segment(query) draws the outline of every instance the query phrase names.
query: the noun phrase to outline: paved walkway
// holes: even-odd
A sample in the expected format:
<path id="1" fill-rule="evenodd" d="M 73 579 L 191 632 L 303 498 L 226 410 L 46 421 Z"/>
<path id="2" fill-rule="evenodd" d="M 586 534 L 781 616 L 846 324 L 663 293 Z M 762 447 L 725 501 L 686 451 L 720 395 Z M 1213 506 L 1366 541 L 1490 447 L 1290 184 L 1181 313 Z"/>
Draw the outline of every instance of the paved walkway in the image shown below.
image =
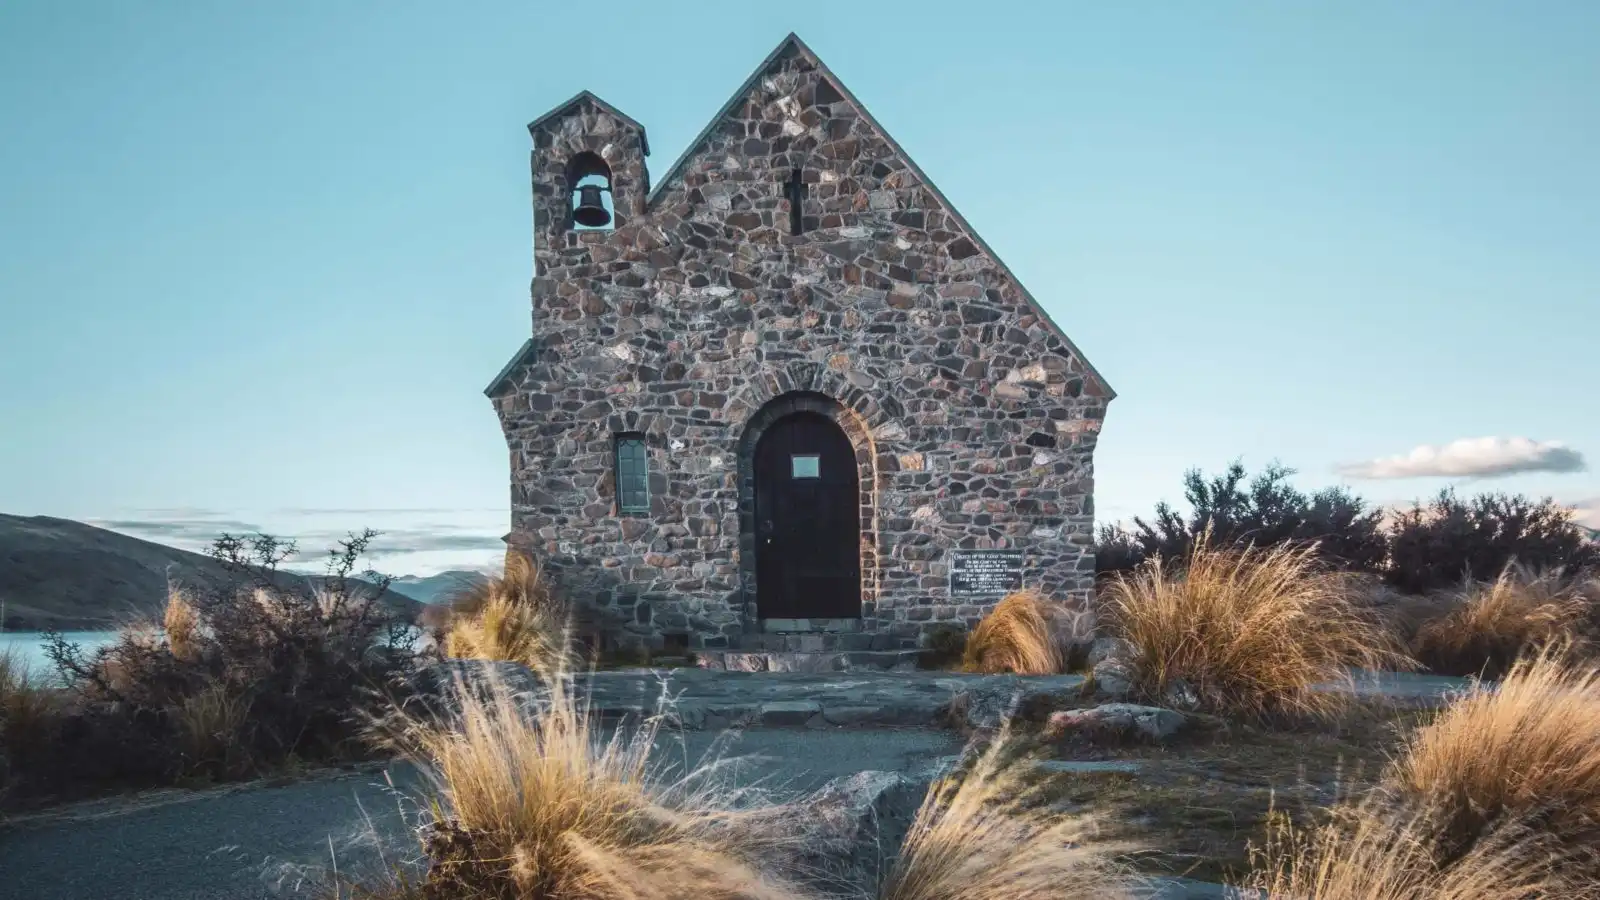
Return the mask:
<path id="1" fill-rule="evenodd" d="M 417 853 L 407 817 L 415 808 L 404 799 L 421 788 L 417 772 L 398 764 L 385 771 L 309 780 L 278 787 L 234 787 L 205 792 L 172 791 L 76 807 L 0 828 L 0 900 L 263 900 L 270 897 L 311 897 L 303 877 L 337 859 L 340 872 L 370 871 L 382 861 Z M 925 672 L 797 673 L 745 673 L 683 669 L 602 671 L 581 679 L 598 712 L 608 718 L 654 709 L 664 689 L 674 700 L 685 731 L 660 747 L 667 761 L 698 760 L 729 725 L 746 725 L 731 751 L 747 758 L 739 777 L 791 791 L 809 791 L 830 779 L 863 770 L 924 773 L 930 762 L 959 752 L 961 739 L 948 730 L 930 729 L 958 693 L 998 699 L 1021 693 L 1077 692 L 1084 680 L 1078 676 L 1027 678 Z M 1359 691 L 1432 703 L 1466 684 L 1462 680 L 1385 674 L 1362 679 Z M 1213 886 L 1153 882 L 1154 895 L 1173 900 L 1220 896 Z"/>
<path id="2" fill-rule="evenodd" d="M 373 872 L 384 859 L 404 859 L 418 852 L 410 824 L 416 820 L 413 798 L 425 787 L 414 768 L 399 764 L 387 768 L 272 787 L 249 786 L 202 791 L 165 791 L 117 801 L 87 804 L 0 829 L 0 899 L 17 900 L 262 900 L 273 898 L 324 900 L 305 879 L 326 870 L 335 857 L 340 872 Z M 937 760 L 960 753 L 961 739 L 948 732 L 923 730 L 749 730 L 735 738 L 727 753 L 738 758 L 737 779 L 742 784 L 760 783 L 783 795 L 811 791 L 833 778 L 871 769 L 910 774 L 928 771 Z M 705 731 L 662 736 L 658 745 L 664 764 L 674 767 L 701 760 L 718 735 Z"/>
<path id="3" fill-rule="evenodd" d="M 381 871 L 385 861 L 415 857 L 417 849 L 411 826 L 416 820 L 414 800 L 425 787 L 416 770 L 400 764 L 351 774 L 327 776 L 275 787 L 245 786 L 203 791 L 170 791 L 80 805 L 0 829 L 0 898 L 22 900 L 326 900 L 314 882 L 336 858 L 340 873 L 361 875 Z M 737 736 L 728 753 L 738 758 L 738 782 L 767 785 L 780 795 L 808 792 L 837 777 L 874 769 L 924 778 L 961 749 L 961 740 L 945 730 L 750 729 Z M 668 766 L 701 759 L 718 736 L 705 731 L 663 736 L 658 747 Z M 1224 897 L 1216 885 L 1154 878 L 1144 886 L 1149 900 L 1199 900 Z"/>
<path id="4" fill-rule="evenodd" d="M 675 669 L 653 673 L 648 670 L 603 671 L 583 679 L 596 709 L 604 718 L 655 709 L 664 692 L 673 699 L 673 710 L 685 729 L 721 730 L 731 726 L 799 727 L 822 728 L 833 726 L 902 727 L 933 727 L 940 723 L 953 697 L 964 692 L 997 698 L 1022 693 L 1077 694 L 1085 680 L 1077 675 L 1018 678 L 1014 676 L 982 676 L 929 672 L 869 672 L 824 674 L 731 672 L 702 669 Z"/>

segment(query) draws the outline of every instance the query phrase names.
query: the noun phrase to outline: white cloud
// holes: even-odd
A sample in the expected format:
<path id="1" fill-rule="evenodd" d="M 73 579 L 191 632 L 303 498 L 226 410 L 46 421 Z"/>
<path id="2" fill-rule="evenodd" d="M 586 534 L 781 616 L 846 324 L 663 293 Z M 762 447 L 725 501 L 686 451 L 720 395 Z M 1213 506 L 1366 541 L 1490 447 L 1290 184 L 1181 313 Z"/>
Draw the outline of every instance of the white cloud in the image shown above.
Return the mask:
<path id="1" fill-rule="evenodd" d="M 1338 466 L 1338 472 L 1347 477 L 1361 479 L 1396 479 L 1434 476 L 1486 478 L 1533 472 L 1567 473 L 1584 471 L 1586 467 L 1582 454 L 1556 441 L 1536 441 L 1526 438 L 1483 437 L 1457 440 L 1442 446 L 1422 445 L 1405 454 Z"/>
<path id="2" fill-rule="evenodd" d="M 285 568 L 319 572 L 327 560 L 327 551 L 354 532 L 370 526 L 379 532 L 361 561 L 387 572 L 422 574 L 445 570 L 498 566 L 506 551 L 500 536 L 507 530 L 505 510 L 425 508 L 387 509 L 307 509 L 227 512 L 189 508 L 129 510 L 113 517 L 84 519 L 89 524 L 194 552 L 206 553 L 223 532 L 244 538 L 261 532 L 295 542 L 298 552 L 284 563 Z"/>
<path id="3" fill-rule="evenodd" d="M 1579 524 L 1596 531 L 1600 531 L 1600 496 L 1576 502 L 1572 506 L 1575 512 L 1575 519 Z"/>

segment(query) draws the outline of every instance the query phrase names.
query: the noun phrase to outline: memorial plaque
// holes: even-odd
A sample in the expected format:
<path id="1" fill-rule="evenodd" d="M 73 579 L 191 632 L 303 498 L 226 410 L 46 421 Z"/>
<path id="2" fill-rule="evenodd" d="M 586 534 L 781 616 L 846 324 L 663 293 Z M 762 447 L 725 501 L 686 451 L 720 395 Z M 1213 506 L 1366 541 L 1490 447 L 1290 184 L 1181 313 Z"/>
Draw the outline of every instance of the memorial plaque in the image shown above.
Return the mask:
<path id="1" fill-rule="evenodd" d="M 1002 595 L 1023 588 L 1024 553 L 1020 550 L 964 550 L 951 552 L 949 573 L 951 597 L 972 597 Z"/>

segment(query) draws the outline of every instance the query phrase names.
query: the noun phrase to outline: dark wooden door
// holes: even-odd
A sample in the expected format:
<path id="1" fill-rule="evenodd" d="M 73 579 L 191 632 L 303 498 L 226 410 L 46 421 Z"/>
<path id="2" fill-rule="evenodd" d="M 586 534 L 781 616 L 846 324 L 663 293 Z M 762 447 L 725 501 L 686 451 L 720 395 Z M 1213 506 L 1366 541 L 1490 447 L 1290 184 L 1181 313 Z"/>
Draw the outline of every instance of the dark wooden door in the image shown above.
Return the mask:
<path id="1" fill-rule="evenodd" d="M 817 413 L 797 413 L 778 421 L 762 435 L 755 452 L 755 511 L 758 614 L 762 618 L 847 618 L 860 616 L 860 503 L 854 450 L 838 424 Z"/>

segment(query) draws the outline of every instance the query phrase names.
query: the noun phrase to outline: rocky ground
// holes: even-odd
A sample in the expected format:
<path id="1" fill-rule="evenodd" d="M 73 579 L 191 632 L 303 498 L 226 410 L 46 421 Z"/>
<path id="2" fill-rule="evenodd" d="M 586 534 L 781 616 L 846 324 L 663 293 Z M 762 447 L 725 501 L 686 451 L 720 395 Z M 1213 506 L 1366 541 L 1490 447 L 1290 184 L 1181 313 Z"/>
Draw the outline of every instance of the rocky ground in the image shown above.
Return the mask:
<path id="1" fill-rule="evenodd" d="M 663 737 L 659 752 L 670 765 L 698 759 L 731 729 L 741 781 L 759 780 L 781 794 L 814 790 L 831 782 L 851 804 L 864 802 L 881 821 L 886 845 L 893 845 L 933 776 L 954 763 L 968 735 L 992 727 L 1008 708 L 1027 718 L 1051 758 L 1038 769 L 1058 802 L 1106 811 L 1152 849 L 1135 863 L 1152 877 L 1150 895 L 1168 898 L 1220 896 L 1215 887 L 1177 877 L 1215 878 L 1242 859 L 1243 844 L 1272 803 L 1324 805 L 1349 769 L 1375 764 L 1408 706 L 1378 702 L 1342 729 L 1310 735 L 1230 727 L 1204 717 L 1159 711 L 1086 695 L 1080 677 L 1025 678 L 901 672 L 749 673 L 686 669 L 600 672 L 581 680 L 597 714 L 609 722 L 653 709 L 665 689 L 683 729 Z M 415 770 L 398 765 L 284 783 L 200 791 L 167 791 L 76 806 L 11 822 L 0 833 L 0 897 L 61 900 L 115 896 L 129 900 L 235 900 L 313 895 L 311 882 L 336 862 L 341 873 L 368 872 L 416 853 L 413 798 L 422 786 Z M 1392 678 L 1366 682 L 1368 694 L 1432 699 L 1459 682 Z M 505 678 L 527 678 L 525 671 L 502 665 Z"/>

